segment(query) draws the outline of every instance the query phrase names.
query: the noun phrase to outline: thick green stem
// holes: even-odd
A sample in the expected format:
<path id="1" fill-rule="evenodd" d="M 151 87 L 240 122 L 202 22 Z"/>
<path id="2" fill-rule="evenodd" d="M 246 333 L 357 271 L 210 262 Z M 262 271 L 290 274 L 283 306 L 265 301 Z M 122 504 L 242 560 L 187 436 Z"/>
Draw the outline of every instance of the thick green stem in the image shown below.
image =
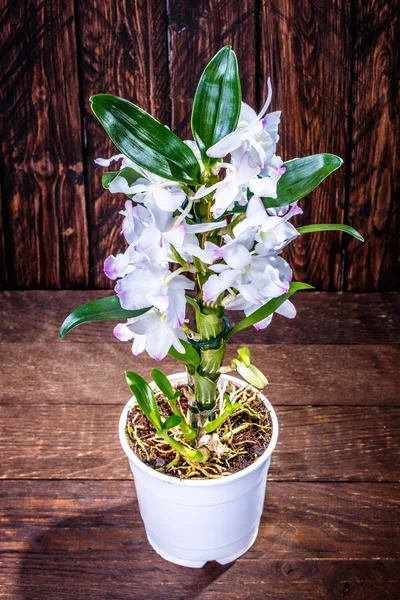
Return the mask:
<path id="1" fill-rule="evenodd" d="M 210 341 L 212 342 L 208 345 L 206 344 L 200 347 L 200 364 L 194 375 L 194 391 L 195 401 L 190 408 L 190 422 L 192 427 L 203 428 L 208 419 L 212 418 L 216 404 L 217 388 L 221 367 L 225 352 L 225 345 L 222 340 L 215 342 L 211 341 L 220 335 L 223 329 L 223 324 L 222 317 L 223 309 L 218 305 L 200 303 L 199 308 L 196 312 L 196 326 L 202 342 Z"/>

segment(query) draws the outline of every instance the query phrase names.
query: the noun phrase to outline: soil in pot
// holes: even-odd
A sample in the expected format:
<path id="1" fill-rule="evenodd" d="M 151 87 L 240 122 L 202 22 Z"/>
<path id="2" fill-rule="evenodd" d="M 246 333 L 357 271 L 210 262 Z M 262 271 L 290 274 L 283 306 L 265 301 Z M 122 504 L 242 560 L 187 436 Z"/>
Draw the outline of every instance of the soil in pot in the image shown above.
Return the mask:
<path id="1" fill-rule="evenodd" d="M 224 391 L 230 396 L 232 403 L 239 402 L 244 406 L 236 412 L 218 429 L 219 439 L 219 451 L 211 453 L 209 460 L 203 463 L 190 462 L 175 451 L 163 440 L 157 436 L 153 427 L 136 404 L 128 411 L 126 434 L 130 447 L 142 462 L 159 472 L 182 479 L 204 479 L 224 477 L 237 472 L 249 466 L 259 458 L 267 448 L 272 436 L 272 423 L 269 412 L 258 393 L 250 386 L 239 387 L 230 381 Z M 171 413 L 170 406 L 161 392 L 155 391 L 161 415 L 166 419 Z M 183 389 L 178 403 L 183 415 L 187 413 L 187 401 Z M 182 443 L 186 443 L 179 427 L 172 430 L 173 437 Z"/>

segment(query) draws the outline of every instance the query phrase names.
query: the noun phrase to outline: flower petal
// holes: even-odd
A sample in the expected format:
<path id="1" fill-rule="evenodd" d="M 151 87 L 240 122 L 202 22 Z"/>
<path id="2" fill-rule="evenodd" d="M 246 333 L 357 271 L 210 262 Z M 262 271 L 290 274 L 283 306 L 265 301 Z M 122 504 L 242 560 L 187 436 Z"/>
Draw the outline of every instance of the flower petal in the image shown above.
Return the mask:
<path id="1" fill-rule="evenodd" d="M 123 342 L 131 340 L 134 336 L 134 333 L 128 328 L 127 324 L 123 323 L 119 323 L 114 329 L 113 332 L 116 338 Z"/>
<path id="2" fill-rule="evenodd" d="M 120 158 L 124 158 L 124 155 L 122 154 L 112 155 L 109 159 L 99 158 L 95 159 L 94 162 L 99 165 L 104 167 L 109 166 L 111 162 L 119 160 Z"/>
<path id="3" fill-rule="evenodd" d="M 239 129 L 229 134 L 207 150 L 207 156 L 215 158 L 224 157 L 232 151 L 237 149 L 241 146 L 242 142 L 242 132 L 240 128 Z"/>

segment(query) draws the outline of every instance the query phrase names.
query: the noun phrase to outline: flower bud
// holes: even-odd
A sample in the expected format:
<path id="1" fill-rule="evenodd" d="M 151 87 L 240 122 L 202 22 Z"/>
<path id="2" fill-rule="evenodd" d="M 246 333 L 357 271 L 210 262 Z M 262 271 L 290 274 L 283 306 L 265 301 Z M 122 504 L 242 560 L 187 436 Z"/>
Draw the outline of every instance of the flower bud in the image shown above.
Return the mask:
<path id="1" fill-rule="evenodd" d="M 264 375 L 258 368 L 253 365 L 247 366 L 243 363 L 238 363 L 236 368 L 241 377 L 250 384 L 259 389 L 261 389 L 267 385 L 268 385 L 268 380 Z"/>
<path id="2" fill-rule="evenodd" d="M 250 351 L 248 347 L 243 347 L 238 350 L 238 355 L 240 359 L 244 364 L 248 368 L 251 364 L 251 360 Z"/>

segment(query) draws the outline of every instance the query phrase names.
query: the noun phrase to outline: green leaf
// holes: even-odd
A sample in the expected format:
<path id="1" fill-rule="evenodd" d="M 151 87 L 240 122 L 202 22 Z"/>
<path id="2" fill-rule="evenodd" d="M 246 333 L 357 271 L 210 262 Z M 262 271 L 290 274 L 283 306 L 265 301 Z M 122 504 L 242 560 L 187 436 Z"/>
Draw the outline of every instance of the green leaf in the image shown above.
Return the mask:
<path id="1" fill-rule="evenodd" d="M 116 96 L 105 94 L 100 94 L 91 97 L 92 109 L 113 142 L 122 153 L 141 167 L 146 169 L 155 174 L 170 180 L 191 184 L 199 184 L 200 170 L 199 164 L 192 150 L 172 132 L 152 117 L 146 112 L 130 102 Z"/>
<path id="2" fill-rule="evenodd" d="M 206 166 L 215 163 L 218 159 L 208 157 L 205 151 L 236 129 L 241 109 L 241 89 L 236 56 L 228 45 L 219 51 L 209 63 L 205 69 L 199 82 L 194 99 L 191 122 L 193 134 L 201 153 L 202 159 Z"/>
<path id="3" fill-rule="evenodd" d="M 153 368 L 151 372 L 152 379 L 156 385 L 166 398 L 170 400 L 175 398 L 175 392 L 169 380 L 165 374 L 159 369 Z"/>
<path id="4" fill-rule="evenodd" d="M 172 415 L 168 417 L 164 423 L 163 428 L 164 430 L 168 431 L 168 430 L 180 425 L 182 421 L 182 417 L 178 415 Z"/>
<path id="5" fill-rule="evenodd" d="M 160 414 L 157 402 L 153 391 L 148 383 L 140 376 L 138 374 L 131 371 L 125 371 L 126 379 L 129 387 L 142 411 L 152 424 L 159 430 L 163 428 Z"/>
<path id="6" fill-rule="evenodd" d="M 192 366 L 196 368 L 200 365 L 200 358 L 199 354 L 191 344 L 183 340 L 180 340 L 182 344 L 185 349 L 185 353 L 179 353 L 172 345 L 168 353 L 174 358 L 188 365 Z"/>
<path id="7" fill-rule="evenodd" d="M 109 189 L 110 184 L 119 176 L 121 176 L 125 178 L 129 186 L 133 186 L 133 183 L 139 178 L 144 176 L 134 169 L 130 167 L 125 167 L 119 171 L 113 172 L 107 172 L 103 173 L 102 178 L 102 184 L 105 189 Z"/>
<path id="8" fill-rule="evenodd" d="M 273 313 L 288 299 L 296 292 L 300 290 L 313 289 L 313 286 L 305 283 L 298 282 L 290 283 L 290 287 L 288 292 L 276 298 L 274 298 L 262 306 L 253 313 L 235 325 L 229 332 L 226 337 L 226 342 L 234 334 L 243 329 L 251 326 L 261 321 L 269 316 Z"/>
<path id="9" fill-rule="evenodd" d="M 302 226 L 297 228 L 297 231 L 301 234 L 317 232 L 328 231 L 342 231 L 351 235 L 362 242 L 366 240 L 353 228 L 347 225 L 341 224 L 312 224 L 310 225 Z"/>
<path id="10" fill-rule="evenodd" d="M 340 167 L 343 163 L 341 158 L 332 154 L 318 154 L 307 157 L 294 159 L 285 163 L 286 171 L 279 180 L 277 186 L 277 199 L 263 198 L 263 202 L 266 208 L 283 206 L 292 204 L 304 197 L 320 185 L 323 180 L 334 171 Z"/>
<path id="11" fill-rule="evenodd" d="M 112 296 L 93 301 L 83 305 L 74 310 L 65 320 L 60 328 L 59 337 L 61 339 L 74 328 L 82 323 L 94 321 L 117 320 L 124 320 L 129 318 L 136 317 L 148 311 L 151 307 L 135 310 L 126 310 L 121 307 L 118 296 Z"/>

